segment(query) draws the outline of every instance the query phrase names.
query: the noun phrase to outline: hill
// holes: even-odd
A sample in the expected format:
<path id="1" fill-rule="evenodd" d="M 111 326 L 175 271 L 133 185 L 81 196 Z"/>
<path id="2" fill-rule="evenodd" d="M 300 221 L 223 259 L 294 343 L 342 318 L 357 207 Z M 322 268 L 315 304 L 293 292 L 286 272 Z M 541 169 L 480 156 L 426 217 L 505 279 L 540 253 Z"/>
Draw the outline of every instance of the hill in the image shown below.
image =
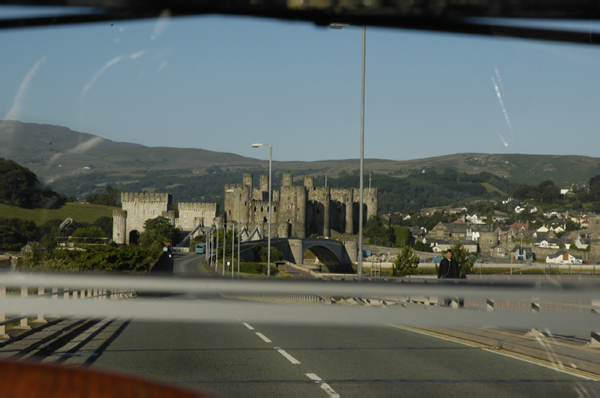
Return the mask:
<path id="1" fill-rule="evenodd" d="M 183 168 L 189 175 L 219 172 L 263 172 L 267 166 L 265 161 L 233 154 L 188 148 L 148 147 L 143 145 L 123 142 L 116 142 L 93 135 L 58 126 L 5 120 L 0 122 L 0 157 L 12 160 L 30 169 L 40 177 L 48 182 L 83 174 L 102 173 L 132 177 L 143 175 L 150 171 L 162 171 L 171 170 L 179 174 Z M 442 172 L 448 168 L 471 174 L 487 172 L 516 183 L 534 184 L 542 180 L 552 180 L 558 186 L 570 186 L 574 183 L 587 183 L 591 177 L 600 174 L 600 158 L 577 156 L 506 154 L 482 154 L 466 153 L 421 159 L 398 161 L 379 159 L 365 159 L 365 173 L 382 174 L 397 177 L 404 177 L 424 170 Z M 358 159 L 328 160 L 308 162 L 273 162 L 273 170 L 277 172 L 291 172 L 297 176 L 306 175 L 341 177 L 358 173 Z"/>
<path id="2" fill-rule="evenodd" d="M 53 189 L 66 196 L 74 196 L 82 200 L 92 194 L 102 194 L 107 185 L 129 192 L 171 192 L 175 202 L 211 202 L 222 203 L 224 184 L 241 183 L 242 173 L 249 172 L 254 174 L 257 187 L 259 174 L 268 174 L 268 162 L 233 154 L 186 148 L 147 147 L 143 145 L 112 141 L 90 134 L 73 131 L 65 127 L 0 120 L 0 157 L 8 158 L 30 169 L 42 179 L 52 184 Z M 365 159 L 365 171 L 372 179 L 373 186 L 380 189 L 380 210 L 386 212 L 405 211 L 422 207 L 462 202 L 466 200 L 491 199 L 512 194 L 519 183 L 534 185 L 541 181 L 552 180 L 557 187 L 569 187 L 573 184 L 587 184 L 590 178 L 600 174 L 600 158 L 576 156 L 466 153 L 403 161 L 376 159 Z M 273 162 L 273 185 L 281 184 L 281 173 L 293 173 L 299 185 L 303 175 L 313 175 L 318 185 L 339 186 L 358 186 L 359 163 L 357 159 L 310 161 Z M 454 170 L 453 175 L 446 175 L 447 170 Z"/>

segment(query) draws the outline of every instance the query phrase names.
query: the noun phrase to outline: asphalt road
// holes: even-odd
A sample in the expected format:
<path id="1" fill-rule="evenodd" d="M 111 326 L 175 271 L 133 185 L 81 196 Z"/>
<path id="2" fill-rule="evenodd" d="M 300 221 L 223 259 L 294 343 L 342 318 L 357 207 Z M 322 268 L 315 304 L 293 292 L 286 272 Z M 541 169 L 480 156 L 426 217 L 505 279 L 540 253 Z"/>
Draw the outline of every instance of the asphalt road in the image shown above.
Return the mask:
<path id="1" fill-rule="evenodd" d="M 224 396 L 393 396 L 404 395 L 427 396 L 600 396 L 600 383 L 569 373 L 557 371 L 534 362 L 518 359 L 476 346 L 422 334 L 393 325 L 375 325 L 368 327 L 349 327 L 322 325 L 278 325 L 276 320 L 268 324 L 248 324 L 241 319 L 225 324 L 201 323 L 163 323 L 134 321 L 116 321 L 97 338 L 72 356 L 67 364 L 83 363 L 95 367 L 140 375 Z M 193 254 L 173 256 L 173 274 L 187 277 L 200 275 L 204 272 L 199 264 L 202 256 Z M 146 298 L 154 300 L 171 300 L 171 296 Z M 212 298 L 189 296 L 188 300 L 208 300 Z"/>

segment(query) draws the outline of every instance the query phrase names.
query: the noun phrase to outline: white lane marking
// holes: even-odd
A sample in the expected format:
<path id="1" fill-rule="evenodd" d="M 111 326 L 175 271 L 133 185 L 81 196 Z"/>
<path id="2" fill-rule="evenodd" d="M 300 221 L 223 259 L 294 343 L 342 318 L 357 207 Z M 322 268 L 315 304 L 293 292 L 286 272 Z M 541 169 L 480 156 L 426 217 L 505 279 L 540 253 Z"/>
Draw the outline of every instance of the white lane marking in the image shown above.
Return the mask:
<path id="1" fill-rule="evenodd" d="M 329 396 L 330 397 L 340 397 L 327 383 L 323 383 L 321 378 L 316 375 L 317 374 L 311 373 L 307 373 L 306 376 L 312 380 L 314 380 Z"/>
<path id="2" fill-rule="evenodd" d="M 390 326 L 404 330 L 428 336 L 437 338 L 443 340 L 452 342 L 457 343 L 471 347 L 479 348 L 485 351 L 496 354 L 501 355 L 514 359 L 516 359 L 550 369 L 566 374 L 578 376 L 578 377 L 590 380 L 598 381 L 599 379 L 579 374 L 575 372 L 572 372 L 567 369 L 561 369 L 559 368 L 523 358 L 509 353 L 500 352 L 495 350 L 483 348 L 479 346 L 435 335 L 407 328 L 397 325 L 388 325 Z"/>
<path id="3" fill-rule="evenodd" d="M 509 353 L 500 352 L 490 349 L 482 348 L 482 350 L 515 359 L 528 363 L 537 365 L 563 373 L 573 376 L 577 376 L 589 380 L 597 381 L 600 379 L 579 374 L 575 372 L 572 372 L 566 369 L 561 369 L 557 367 L 541 363 L 516 356 L 512 355 Z"/>
<path id="4" fill-rule="evenodd" d="M 254 328 L 252 326 L 245 322 L 242 322 L 244 326 L 245 326 L 250 330 L 254 330 Z"/>
<path id="5" fill-rule="evenodd" d="M 269 343 L 273 342 L 264 335 L 262 333 L 256 332 L 256 336 L 257 335 L 263 340 L 268 343 Z"/>
<path id="6" fill-rule="evenodd" d="M 275 347 L 276 350 L 293 364 L 300 364 L 300 361 L 299 361 L 295 358 L 289 354 L 284 350 L 278 347 Z"/>
<path id="7" fill-rule="evenodd" d="M 400 329 L 431 337 L 435 337 L 439 339 L 447 341 L 464 345 L 470 347 L 479 348 L 479 346 L 465 342 L 456 340 L 451 338 L 448 338 L 423 332 L 409 328 L 406 328 L 399 325 L 388 325 L 399 329 Z"/>

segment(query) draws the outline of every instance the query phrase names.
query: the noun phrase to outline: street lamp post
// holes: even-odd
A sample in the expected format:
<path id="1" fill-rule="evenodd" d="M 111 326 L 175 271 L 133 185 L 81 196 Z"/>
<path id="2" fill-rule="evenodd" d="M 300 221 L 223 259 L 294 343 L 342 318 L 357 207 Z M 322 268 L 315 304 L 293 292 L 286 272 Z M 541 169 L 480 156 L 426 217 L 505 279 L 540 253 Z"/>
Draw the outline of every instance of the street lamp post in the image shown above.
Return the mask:
<path id="1" fill-rule="evenodd" d="M 235 223 L 232 223 L 232 248 L 231 267 L 231 274 L 232 280 L 234 277 L 234 266 L 235 252 L 234 248 L 235 240 Z M 238 223 L 238 230 L 239 228 L 239 221 Z"/>
<path id="2" fill-rule="evenodd" d="M 218 254 L 219 242 L 218 238 L 219 238 L 218 234 L 219 230 L 218 228 L 219 224 L 217 222 L 216 227 L 216 238 L 215 257 L 215 272 L 219 273 L 218 272 Z"/>
<path id="3" fill-rule="evenodd" d="M 362 279 L 362 264 L 363 254 L 362 250 L 363 234 L 363 208 L 364 198 L 363 194 L 364 180 L 364 128 L 365 106 L 365 77 L 366 55 L 366 26 L 362 25 L 362 66 L 361 89 L 361 124 L 360 147 L 360 172 L 359 215 L 359 234 L 357 268 L 358 277 Z M 328 25 L 333 29 L 339 30 L 350 25 L 348 24 L 335 23 Z"/>
<path id="4" fill-rule="evenodd" d="M 238 221 L 237 219 L 238 227 L 238 273 L 238 280 L 240 276 L 240 256 L 241 234 L 241 192 L 239 192 L 238 195 Z M 235 190 L 231 189 L 227 190 L 226 191 L 226 192 L 231 193 L 235 192 Z M 233 245 L 232 247 L 232 253 L 233 251 Z M 233 261 L 232 264 L 233 266 Z"/>
<path id="5" fill-rule="evenodd" d="M 211 240 L 210 242 L 211 237 L 212 227 L 211 227 L 207 230 L 205 230 L 206 244 L 206 252 L 205 256 L 208 256 L 207 261 L 206 261 L 209 266 L 211 266 L 211 261 L 210 257 L 211 250 L 210 252 L 211 246 Z"/>
<path id="6" fill-rule="evenodd" d="M 226 225 L 227 224 L 223 223 L 223 234 L 224 232 L 223 247 L 222 265 L 223 267 L 222 276 L 225 276 L 225 266 L 226 242 Z"/>
<path id="7" fill-rule="evenodd" d="M 272 193 L 271 194 L 272 174 L 272 144 L 267 144 L 257 143 L 252 145 L 253 148 L 256 148 L 264 146 L 269 146 L 269 190 L 268 194 L 269 198 L 269 203 L 268 208 L 269 206 L 268 227 L 268 263 L 267 276 L 270 280 L 270 267 L 271 245 L 271 225 L 272 203 L 271 199 Z"/>

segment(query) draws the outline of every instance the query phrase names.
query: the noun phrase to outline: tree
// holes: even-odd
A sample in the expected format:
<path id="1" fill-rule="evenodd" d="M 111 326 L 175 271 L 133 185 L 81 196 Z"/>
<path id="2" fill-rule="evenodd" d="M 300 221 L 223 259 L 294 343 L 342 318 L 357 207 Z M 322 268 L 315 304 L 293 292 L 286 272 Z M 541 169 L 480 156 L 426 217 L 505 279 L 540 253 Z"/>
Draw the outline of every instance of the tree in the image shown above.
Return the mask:
<path id="1" fill-rule="evenodd" d="M 411 237 L 411 233 L 409 228 L 405 227 L 396 227 L 394 228 L 396 240 L 395 241 L 395 247 L 403 247 L 406 245 L 410 244 Z"/>
<path id="2" fill-rule="evenodd" d="M 460 274 L 464 275 L 472 273 L 472 269 L 474 264 L 476 260 L 475 256 L 468 252 L 464 246 L 460 241 L 456 241 L 451 247 L 452 253 L 453 253 L 452 257 L 458 261 L 460 268 Z"/>
<path id="3" fill-rule="evenodd" d="M 414 253 L 412 247 L 406 245 L 402 250 L 397 256 L 397 257 L 393 264 L 393 269 L 392 271 L 394 276 L 402 276 L 414 274 L 420 274 L 418 267 L 420 260 L 419 256 Z"/>
<path id="4" fill-rule="evenodd" d="M 430 252 L 432 251 L 430 246 L 420 240 L 415 241 L 415 245 L 414 250 L 417 251 Z"/>
<path id="5" fill-rule="evenodd" d="M 267 262 L 268 258 L 268 246 L 254 245 L 253 249 L 256 258 L 258 258 L 260 262 Z M 275 261 L 279 261 L 283 259 L 283 254 L 275 248 L 271 246 L 271 262 Z"/>
<path id="6" fill-rule="evenodd" d="M 168 241 L 174 245 L 180 242 L 179 230 L 173 226 L 168 218 L 160 216 L 153 219 L 146 220 L 144 227 L 145 231 L 140 236 L 139 241 L 143 247 L 154 248 L 159 248 L 164 247 Z"/>
<path id="7" fill-rule="evenodd" d="M 28 208 L 47 208 L 60 207 L 66 200 L 51 189 L 40 182 L 35 174 L 28 169 L 21 166 L 11 160 L 0 158 L 0 203 L 4 203 L 9 205 Z"/>
<path id="8" fill-rule="evenodd" d="M 367 239 L 370 244 L 386 246 L 393 246 L 396 241 L 396 237 L 394 228 L 388 225 L 387 226 L 387 221 L 380 217 L 376 216 L 372 216 L 367 222 L 363 230 L 363 237 Z"/>
<path id="9" fill-rule="evenodd" d="M 103 237 L 110 237 L 112 236 L 113 226 L 113 218 L 104 216 L 100 217 L 94 221 L 92 225 L 101 228 L 104 233 Z"/>
<path id="10" fill-rule="evenodd" d="M 89 203 L 97 204 L 109 206 L 118 207 L 120 203 L 120 199 L 119 195 L 120 193 L 120 189 L 114 188 L 110 185 L 107 185 L 103 194 L 93 194 L 88 196 L 85 200 Z"/>

